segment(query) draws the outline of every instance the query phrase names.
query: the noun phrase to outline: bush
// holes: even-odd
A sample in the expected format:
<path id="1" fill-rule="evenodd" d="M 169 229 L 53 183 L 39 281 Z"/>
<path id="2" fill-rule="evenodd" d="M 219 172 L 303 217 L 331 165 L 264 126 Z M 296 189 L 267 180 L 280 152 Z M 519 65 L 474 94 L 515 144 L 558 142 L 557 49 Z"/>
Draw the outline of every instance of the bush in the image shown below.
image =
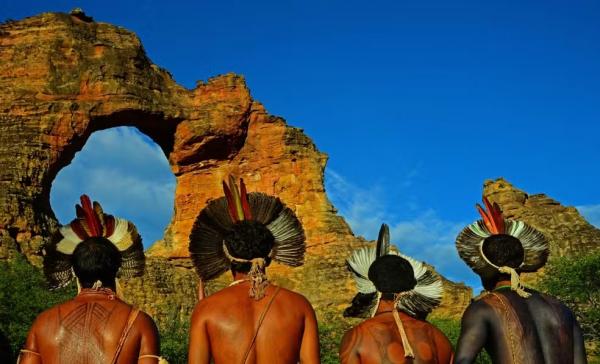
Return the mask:
<path id="1" fill-rule="evenodd" d="M 592 253 L 574 257 L 562 257 L 551 260 L 545 268 L 545 273 L 538 285 L 541 290 L 559 299 L 574 311 L 584 334 L 585 340 L 589 343 L 599 343 L 600 337 L 600 250 Z M 591 354 L 600 355 L 599 345 L 594 345 L 587 348 L 596 347 Z"/>
<path id="2" fill-rule="evenodd" d="M 360 322 L 360 320 L 346 319 L 336 312 L 324 314 L 319 318 L 319 325 L 320 355 L 322 364 L 330 364 L 339 363 L 339 347 L 345 332 L 353 326 L 350 322 Z"/>
<path id="3" fill-rule="evenodd" d="M 43 311 L 61 302 L 68 300 L 76 295 L 76 288 L 72 285 L 64 289 L 53 291 L 49 291 L 44 277 L 41 271 L 31 265 L 22 257 L 18 257 L 11 262 L 0 261 L 0 330 L 8 341 L 12 355 L 15 359 L 25 342 L 27 334 L 35 318 Z"/>
<path id="4" fill-rule="evenodd" d="M 180 318 L 177 310 L 170 310 L 167 320 L 157 322 L 160 336 L 160 348 L 161 356 L 165 357 L 169 362 L 171 364 L 183 364 L 187 363 L 189 335 L 190 321 L 190 317 Z"/>

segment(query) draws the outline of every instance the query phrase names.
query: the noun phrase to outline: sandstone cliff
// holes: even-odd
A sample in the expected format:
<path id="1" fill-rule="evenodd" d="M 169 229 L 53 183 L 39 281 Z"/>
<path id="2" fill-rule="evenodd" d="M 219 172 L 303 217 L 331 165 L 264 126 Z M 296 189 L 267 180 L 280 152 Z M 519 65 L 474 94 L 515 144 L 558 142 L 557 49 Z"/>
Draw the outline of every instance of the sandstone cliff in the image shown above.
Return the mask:
<path id="1" fill-rule="evenodd" d="M 125 284 L 127 297 L 152 314 L 165 315 L 170 310 L 188 314 L 195 301 L 196 278 L 187 255 L 187 239 L 194 219 L 209 199 L 221 195 L 220 181 L 230 173 L 244 178 L 249 189 L 277 195 L 297 213 L 306 230 L 308 250 L 305 266 L 297 270 L 274 265 L 269 271 L 276 281 L 306 294 L 320 312 L 331 311 L 340 312 L 355 292 L 343 262 L 351 250 L 366 243 L 356 237 L 329 201 L 323 186 L 323 173 L 327 158 L 300 129 L 288 126 L 283 119 L 268 114 L 264 107 L 253 99 L 242 77 L 231 74 L 212 78 L 190 91 L 176 84 L 168 72 L 155 65 L 148 59 L 138 38 L 123 28 L 96 22 L 81 14 L 46 13 L 19 21 L 0 24 L 0 218 L 0 260 L 22 253 L 34 264 L 39 265 L 41 248 L 57 224 L 49 202 L 51 184 L 58 172 L 68 164 L 94 131 L 119 126 L 134 126 L 154 140 L 165 152 L 177 181 L 173 217 L 163 239 L 150 249 L 146 276 Z M 575 231 L 568 224 L 579 217 L 573 209 L 564 211 L 539 199 L 487 186 L 485 191 L 504 206 L 517 206 L 524 219 L 536 220 L 562 249 L 592 246 L 598 232 L 589 226 Z M 438 314 L 459 315 L 470 300 L 471 289 L 445 280 L 448 289 Z M 225 283 L 224 278 L 211 285 L 212 291 Z M 584 230 L 586 243 L 579 245 Z"/>
<path id="2" fill-rule="evenodd" d="M 583 254 L 600 248 L 600 230 L 587 222 L 574 207 L 564 207 L 557 201 L 543 194 L 530 195 L 515 187 L 504 179 L 500 178 L 495 180 L 487 180 L 484 184 L 484 194 L 500 205 L 506 217 L 523 221 L 531 225 L 540 231 L 550 240 L 550 258 Z M 528 274 L 525 281 L 532 283 L 544 272 L 542 270 L 534 274 Z"/>

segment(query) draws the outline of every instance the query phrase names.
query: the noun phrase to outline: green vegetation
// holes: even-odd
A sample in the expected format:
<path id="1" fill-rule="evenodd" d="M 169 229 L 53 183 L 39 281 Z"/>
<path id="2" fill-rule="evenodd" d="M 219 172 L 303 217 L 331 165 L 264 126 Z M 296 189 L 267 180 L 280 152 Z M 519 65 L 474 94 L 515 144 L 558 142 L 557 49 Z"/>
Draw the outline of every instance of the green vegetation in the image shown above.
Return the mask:
<path id="1" fill-rule="evenodd" d="M 600 356 L 600 310 L 600 250 L 590 253 L 575 257 L 561 257 L 550 261 L 546 267 L 544 276 L 538 285 L 541 290 L 559 299 L 574 311 L 581 326 L 587 343 L 588 354 Z"/>
<path id="2" fill-rule="evenodd" d="M 72 286 L 56 291 L 49 291 L 42 272 L 28 263 L 24 258 L 20 257 L 9 263 L 0 260 L 0 330 L 6 337 L 10 345 L 10 350 L 14 358 L 23 345 L 30 327 L 37 315 L 49 307 L 73 297 L 76 295 L 76 288 Z"/>
<path id="3" fill-rule="evenodd" d="M 165 357 L 170 364 L 186 364 L 187 360 L 189 335 L 189 326 L 190 318 L 188 317 L 180 318 L 176 310 L 171 310 L 164 321 L 159 321 L 157 325 L 159 329 L 160 339 L 160 346 L 161 356 Z"/>
<path id="4" fill-rule="evenodd" d="M 338 353 L 340 344 L 345 332 L 351 328 L 355 324 L 359 323 L 361 320 L 347 319 L 343 318 L 341 315 L 333 313 L 324 314 L 319 316 L 319 331 L 321 351 L 321 364 L 332 364 L 339 363 Z"/>

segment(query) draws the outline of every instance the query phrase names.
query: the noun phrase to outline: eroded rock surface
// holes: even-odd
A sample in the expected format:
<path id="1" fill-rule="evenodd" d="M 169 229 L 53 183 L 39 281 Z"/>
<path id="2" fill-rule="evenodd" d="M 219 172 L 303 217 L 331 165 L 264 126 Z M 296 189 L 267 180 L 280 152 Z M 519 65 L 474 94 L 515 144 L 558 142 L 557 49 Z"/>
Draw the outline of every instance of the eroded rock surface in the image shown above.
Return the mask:
<path id="1" fill-rule="evenodd" d="M 184 315 L 190 312 L 196 297 L 196 278 L 187 255 L 188 236 L 195 218 L 208 200 L 221 195 L 221 181 L 231 173 L 244 178 L 250 191 L 260 191 L 278 196 L 297 213 L 306 230 L 308 249 L 305 267 L 293 270 L 279 266 L 270 267 L 270 274 L 275 281 L 304 293 L 320 312 L 342 310 L 356 291 L 343 263 L 350 251 L 367 243 L 354 235 L 329 201 L 324 189 L 324 170 L 327 158 L 301 130 L 287 125 L 283 119 L 268 114 L 264 107 L 252 97 L 242 77 L 231 74 L 215 77 L 189 90 L 176 84 L 168 72 L 155 65 L 148 59 L 138 38 L 123 28 L 99 22 L 80 14 L 47 13 L 15 22 L 11 21 L 0 25 L 0 195 L 0 259 L 7 259 L 16 254 L 23 254 L 35 265 L 41 264 L 41 250 L 57 223 L 49 202 L 51 183 L 62 168 L 68 165 L 94 131 L 119 126 L 134 126 L 154 140 L 163 150 L 177 181 L 173 217 L 163 239 L 149 249 L 148 269 L 144 277 L 124 283 L 127 298 L 152 314 L 164 317 L 171 314 Z M 516 217 L 521 217 L 552 236 L 554 253 L 578 251 L 593 246 L 599 234 L 571 208 L 565 208 L 548 199 L 528 195 L 499 182 L 486 185 L 486 193 Z M 447 289 L 443 306 L 435 314 L 457 316 L 469 302 L 472 291 L 463 285 L 445 281 Z M 224 285 L 228 279 L 224 277 L 208 287 L 213 291 Z"/>

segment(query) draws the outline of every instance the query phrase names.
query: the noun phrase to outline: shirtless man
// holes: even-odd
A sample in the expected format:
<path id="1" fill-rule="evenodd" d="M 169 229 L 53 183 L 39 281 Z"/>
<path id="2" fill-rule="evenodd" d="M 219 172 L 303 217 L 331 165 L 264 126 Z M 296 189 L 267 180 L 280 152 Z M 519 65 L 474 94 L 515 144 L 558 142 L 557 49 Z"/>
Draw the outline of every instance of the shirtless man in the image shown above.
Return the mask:
<path id="1" fill-rule="evenodd" d="M 271 284 L 266 278 L 266 269 L 272 259 L 294 266 L 301 265 L 304 252 L 304 235 L 300 224 L 295 215 L 276 198 L 258 193 L 247 194 L 242 180 L 240 191 L 231 179 L 230 186 L 225 185 L 226 197 L 212 201 L 200 214 L 190 237 L 190 251 L 201 279 L 210 280 L 230 268 L 234 281 L 230 286 L 200 301 L 192 314 L 189 347 L 189 364 L 228 363 L 320 363 L 318 332 L 315 314 L 309 302 L 302 295 Z"/>
<path id="2" fill-rule="evenodd" d="M 457 247 L 461 256 L 474 271 L 480 275 L 486 292 L 477 300 L 470 304 L 463 316 L 461 332 L 457 348 L 455 363 L 460 364 L 473 363 L 479 352 L 485 348 L 494 363 L 559 364 L 582 364 L 587 362 L 582 334 L 574 314 L 564 305 L 553 297 L 524 288 L 519 282 L 519 272 L 534 272 L 545 264 L 548 253 L 548 242 L 540 232 L 522 222 L 505 220 L 496 204 L 492 205 L 485 199 L 488 211 L 479 208 L 484 219 L 466 227 L 457 239 Z"/>
<path id="3" fill-rule="evenodd" d="M 75 298 L 44 311 L 35 320 L 20 355 L 20 364 L 66 364 L 133 363 L 156 364 L 159 357 L 159 341 L 157 329 L 152 319 L 146 314 L 119 299 L 116 288 L 117 273 L 127 276 L 140 274 L 143 270 L 143 255 L 141 239 L 130 222 L 103 214 L 98 204 L 95 212 L 88 200 L 82 198 L 83 208 L 77 208 L 85 213 L 69 225 L 62 227 L 49 246 L 44 262 L 45 273 L 54 287 L 68 284 L 74 274 L 81 290 Z"/>
<path id="4" fill-rule="evenodd" d="M 367 314 L 373 316 L 347 332 L 342 341 L 340 349 L 340 359 L 342 364 L 409 363 L 424 363 L 449 364 L 452 360 L 452 347 L 449 341 L 441 331 L 423 319 L 440 301 L 442 289 L 440 278 L 427 269 L 423 264 L 405 256 L 390 254 L 389 247 L 389 233 L 384 223 L 381 230 L 377 249 L 365 248 L 355 252 L 348 261 L 348 265 L 357 281 L 360 296 L 353 300 L 353 306 L 346 310 L 345 315 L 363 317 Z"/>

